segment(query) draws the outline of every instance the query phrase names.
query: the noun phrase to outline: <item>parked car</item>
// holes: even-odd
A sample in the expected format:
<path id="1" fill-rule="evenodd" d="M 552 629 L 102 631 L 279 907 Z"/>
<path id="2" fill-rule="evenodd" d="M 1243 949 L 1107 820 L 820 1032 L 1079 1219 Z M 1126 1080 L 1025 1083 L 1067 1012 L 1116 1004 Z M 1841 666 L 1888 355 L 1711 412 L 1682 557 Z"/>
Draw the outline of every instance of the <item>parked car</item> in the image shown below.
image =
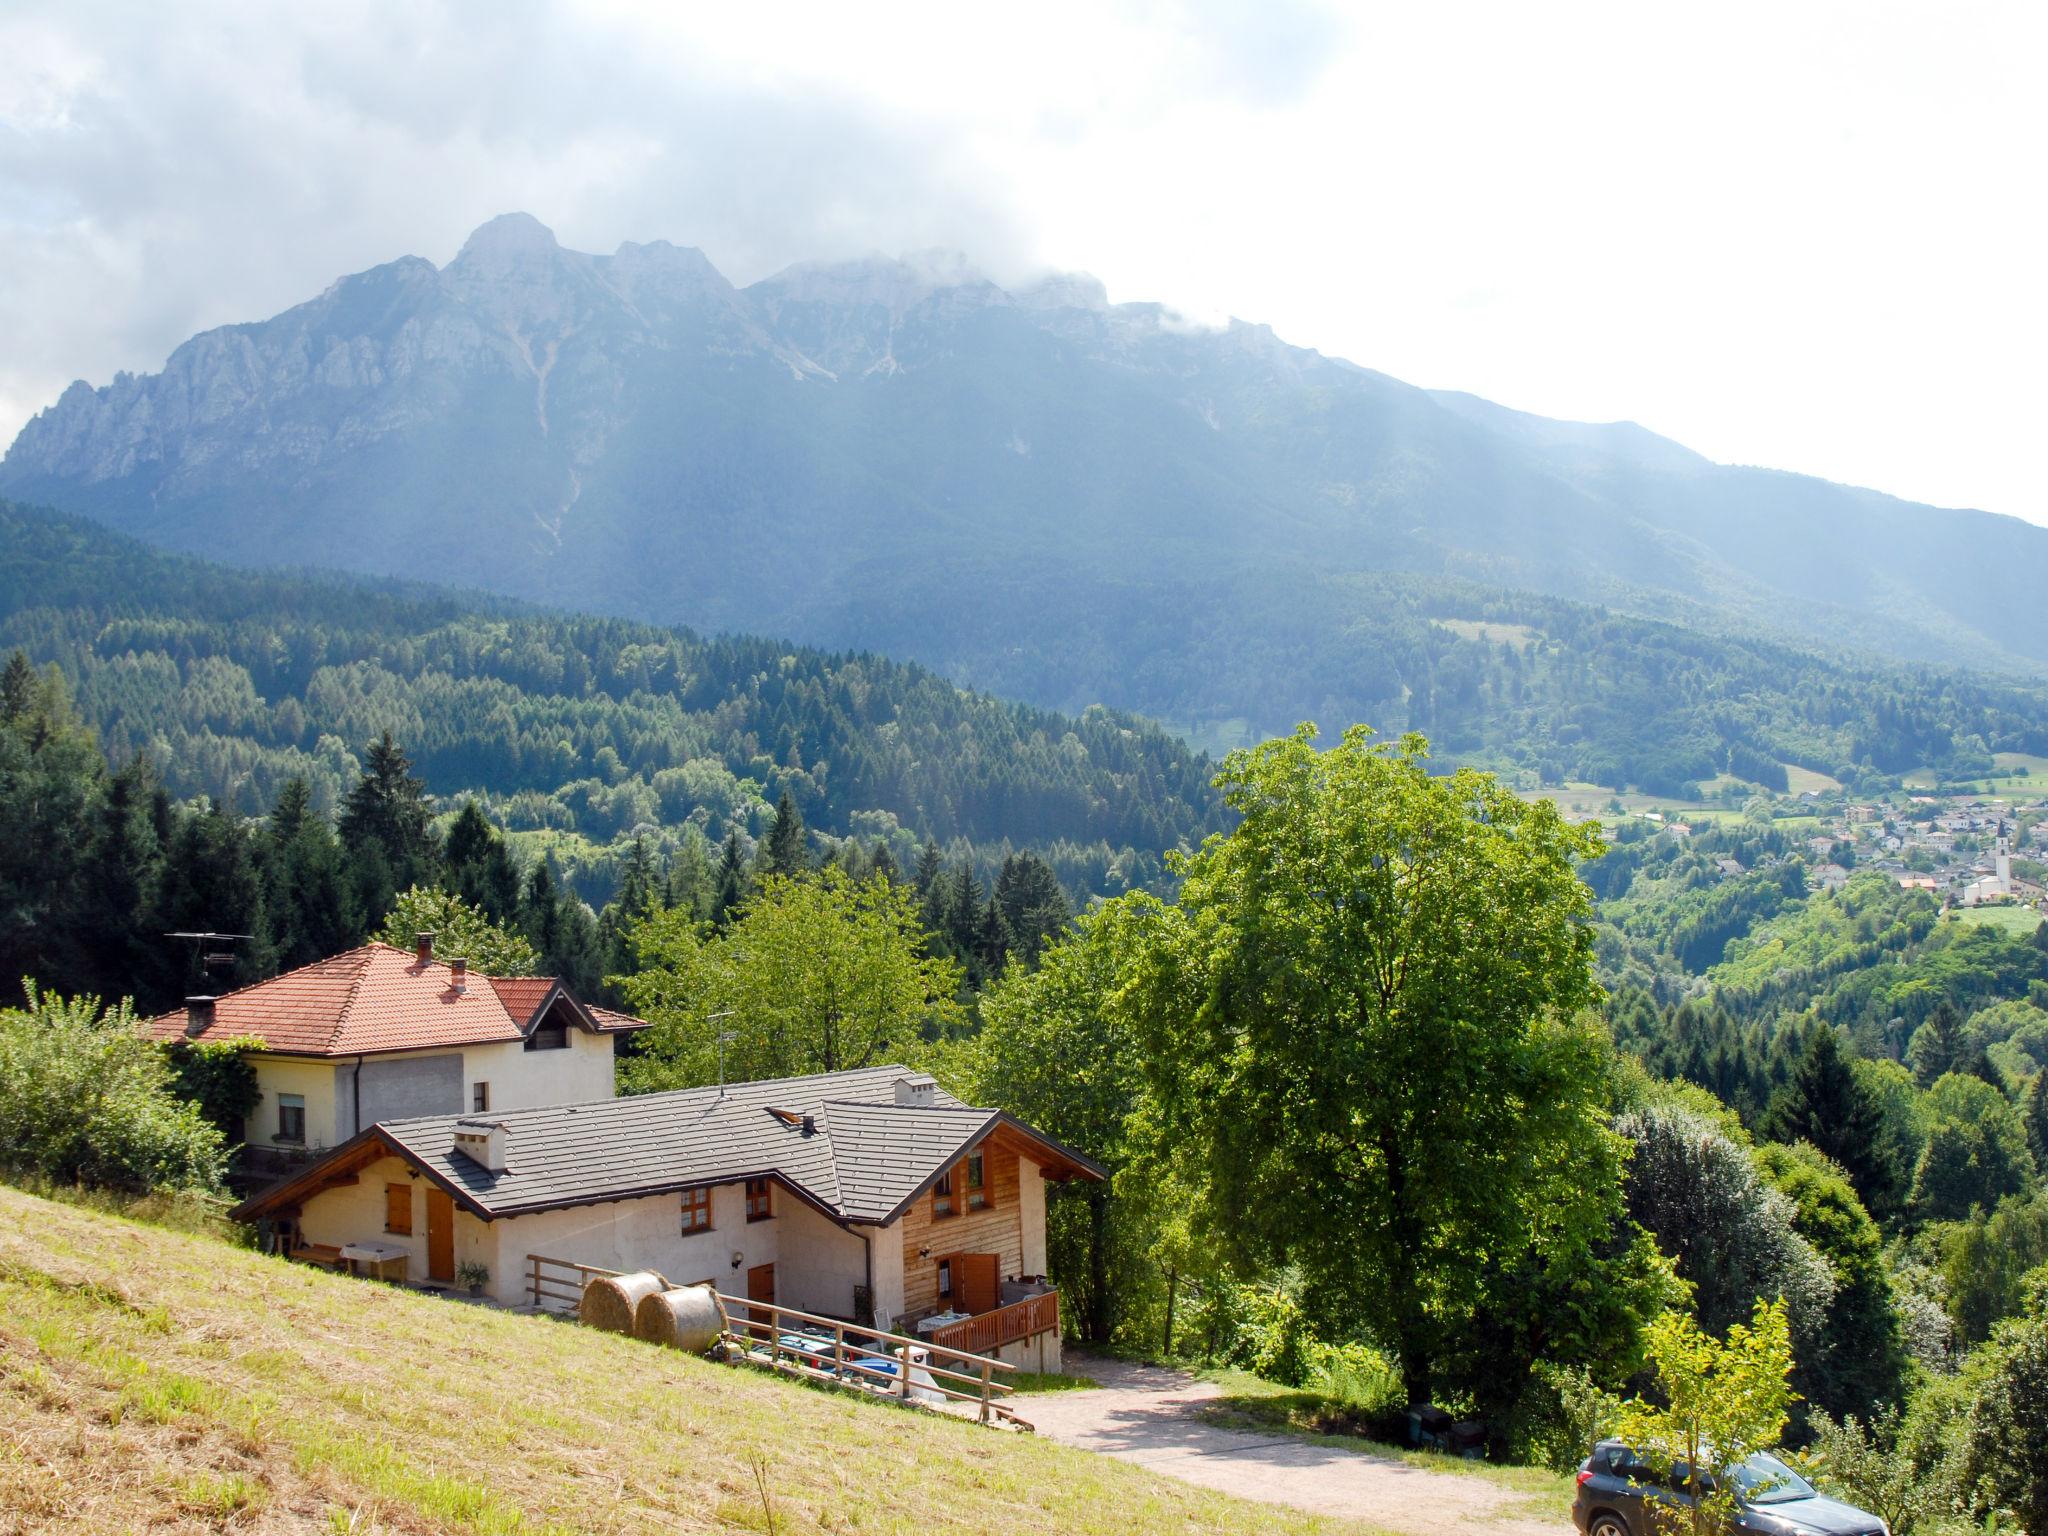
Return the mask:
<path id="1" fill-rule="evenodd" d="M 1730 1533 L 1755 1533 L 1759 1536 L 1891 1536 L 1885 1522 L 1876 1515 L 1823 1496 L 1780 1459 L 1761 1453 L 1704 1480 L 1710 1492 L 1724 1479 L 1733 1484 L 1738 1509 L 1723 1529 Z M 1656 1536 L 1675 1527 L 1669 1519 L 1652 1523 L 1653 1505 L 1682 1518 L 1695 1499 L 1682 1485 L 1690 1481 L 1682 1465 L 1668 1479 L 1660 1478 L 1632 1449 L 1620 1441 L 1602 1441 L 1579 1469 L 1572 1522 L 1588 1536 Z"/>

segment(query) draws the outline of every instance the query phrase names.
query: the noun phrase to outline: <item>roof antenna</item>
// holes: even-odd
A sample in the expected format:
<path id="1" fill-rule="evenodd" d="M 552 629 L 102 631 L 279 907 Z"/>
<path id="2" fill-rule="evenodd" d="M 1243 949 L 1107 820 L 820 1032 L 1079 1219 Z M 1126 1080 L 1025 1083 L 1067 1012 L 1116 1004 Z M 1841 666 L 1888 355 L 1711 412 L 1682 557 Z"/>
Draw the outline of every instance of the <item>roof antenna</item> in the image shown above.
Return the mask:
<path id="1" fill-rule="evenodd" d="M 714 1037 L 717 1048 L 718 1064 L 718 1100 L 725 1098 L 725 1065 L 724 1048 L 735 1037 L 732 1031 L 714 1031 Z M 734 1016 L 736 1010 L 727 1010 L 705 1016 L 705 1022 L 711 1023 Z"/>
<path id="2" fill-rule="evenodd" d="M 194 932 L 166 932 L 165 938 L 191 941 L 193 946 L 191 980 L 201 985 L 212 986 L 215 972 L 225 973 L 231 970 L 237 958 L 230 947 L 236 942 L 249 939 L 252 935 L 206 931 Z M 211 943 L 225 946 L 211 951 L 205 947 Z"/>

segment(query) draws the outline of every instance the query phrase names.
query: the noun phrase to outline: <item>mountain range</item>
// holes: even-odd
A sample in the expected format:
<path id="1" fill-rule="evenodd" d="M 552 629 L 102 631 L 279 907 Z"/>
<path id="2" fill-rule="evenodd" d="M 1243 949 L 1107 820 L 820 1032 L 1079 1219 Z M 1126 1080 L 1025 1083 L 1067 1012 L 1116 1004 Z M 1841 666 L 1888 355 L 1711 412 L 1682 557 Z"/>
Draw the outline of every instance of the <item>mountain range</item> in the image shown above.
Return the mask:
<path id="1" fill-rule="evenodd" d="M 0 493 L 81 513 L 158 544 L 242 564 L 291 563 L 456 583 L 561 606 L 885 652 L 928 663 L 960 681 L 1065 710 L 1103 701 L 1193 729 L 1280 730 L 1298 718 L 1424 725 L 1418 662 L 1390 655 L 1380 628 L 1392 608 L 1442 624 L 1517 618 L 1515 593 L 1555 596 L 1704 629 L 1784 637 L 1805 646 L 2038 673 L 2048 666 L 2048 529 L 1981 512 L 1940 510 L 1792 474 L 1719 465 L 1636 425 L 1553 422 L 1458 393 L 1429 391 L 1280 340 L 1260 325 L 1195 326 L 1156 304 L 1109 304 L 1100 283 L 1072 274 L 1005 289 L 953 256 L 800 265 L 737 289 L 700 252 L 656 241 L 597 256 L 566 250 L 532 217 L 511 213 L 482 226 L 444 268 L 412 256 L 349 277 L 274 319 L 203 332 L 175 350 L 161 373 L 73 386 L 22 430 L 0 466 Z"/>

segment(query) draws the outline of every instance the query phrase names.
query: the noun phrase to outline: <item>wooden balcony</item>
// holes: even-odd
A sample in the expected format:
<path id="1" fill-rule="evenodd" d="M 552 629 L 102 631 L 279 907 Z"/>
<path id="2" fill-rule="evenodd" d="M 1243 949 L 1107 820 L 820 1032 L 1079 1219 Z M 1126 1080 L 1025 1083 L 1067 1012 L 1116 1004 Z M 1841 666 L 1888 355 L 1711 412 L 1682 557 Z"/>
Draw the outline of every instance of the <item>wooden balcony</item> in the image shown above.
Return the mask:
<path id="1" fill-rule="evenodd" d="M 927 1336 L 934 1345 L 981 1355 L 991 1354 L 1002 1346 L 1060 1328 L 1057 1291 L 1046 1291 L 968 1318 L 932 1332 Z"/>

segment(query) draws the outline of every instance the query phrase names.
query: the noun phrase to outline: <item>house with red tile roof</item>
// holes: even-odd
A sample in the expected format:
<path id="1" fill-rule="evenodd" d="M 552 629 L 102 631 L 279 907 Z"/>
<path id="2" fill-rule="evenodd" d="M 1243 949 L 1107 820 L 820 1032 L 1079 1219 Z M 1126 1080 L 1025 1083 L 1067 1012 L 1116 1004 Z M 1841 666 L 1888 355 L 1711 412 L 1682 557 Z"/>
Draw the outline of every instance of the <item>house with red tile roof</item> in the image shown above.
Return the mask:
<path id="1" fill-rule="evenodd" d="M 378 1122 L 441 1114 L 479 1113 L 609 1098 L 615 1094 L 614 1049 L 619 1036 L 646 1027 L 644 1021 L 579 1001 L 559 979 L 472 975 L 461 958 L 435 959 L 430 934 L 411 952 L 378 941 L 218 997 L 191 997 L 183 1009 L 148 1021 L 144 1032 L 159 1042 L 245 1042 L 262 1098 L 244 1127 L 249 1172 L 272 1171 L 349 1140 Z"/>

